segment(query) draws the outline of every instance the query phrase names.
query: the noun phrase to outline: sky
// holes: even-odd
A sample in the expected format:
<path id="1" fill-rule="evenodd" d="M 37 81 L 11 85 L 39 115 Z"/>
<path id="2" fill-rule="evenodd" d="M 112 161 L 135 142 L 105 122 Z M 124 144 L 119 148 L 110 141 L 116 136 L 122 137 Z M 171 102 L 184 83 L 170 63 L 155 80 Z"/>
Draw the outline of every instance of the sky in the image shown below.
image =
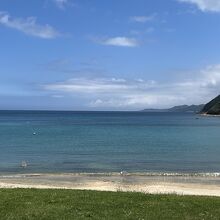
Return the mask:
<path id="1" fill-rule="evenodd" d="M 220 93 L 220 0 L 82 0 L 0 0 L 0 109 L 61 110 L 139 110 L 147 108 L 167 108 L 176 105 L 206 103 Z"/>

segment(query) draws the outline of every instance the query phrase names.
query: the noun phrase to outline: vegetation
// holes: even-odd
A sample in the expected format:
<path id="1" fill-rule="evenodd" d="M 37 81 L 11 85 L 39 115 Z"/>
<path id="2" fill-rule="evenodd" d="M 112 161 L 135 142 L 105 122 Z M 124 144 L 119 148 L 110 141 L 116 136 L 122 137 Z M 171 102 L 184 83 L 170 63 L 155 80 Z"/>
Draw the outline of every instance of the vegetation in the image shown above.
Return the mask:
<path id="1" fill-rule="evenodd" d="M 74 220 L 81 219 L 107 219 L 112 220 L 117 219 L 121 220 L 126 219 L 145 219 L 149 220 L 166 219 L 170 220 L 175 219 L 219 219 L 220 213 L 220 198 L 216 197 L 176 196 L 178 195 L 147 195 L 139 193 L 107 192 L 85 191 L 74 190 L 38 189 L 0 189 L 0 219 L 8 220 L 17 219 L 38 219 L 53 220 L 57 219 L 61 220 L 74 219 Z"/>
<path id="2" fill-rule="evenodd" d="M 205 105 L 201 113 L 204 113 L 212 115 L 220 115 L 220 95 L 218 96 Z"/>

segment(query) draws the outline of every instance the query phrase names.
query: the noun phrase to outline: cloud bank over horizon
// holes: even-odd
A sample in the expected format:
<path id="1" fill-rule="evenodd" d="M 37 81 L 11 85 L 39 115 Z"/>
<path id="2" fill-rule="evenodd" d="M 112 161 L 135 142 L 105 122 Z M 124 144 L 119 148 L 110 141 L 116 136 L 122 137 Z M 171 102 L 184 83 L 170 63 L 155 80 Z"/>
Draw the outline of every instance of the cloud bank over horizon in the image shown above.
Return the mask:
<path id="1" fill-rule="evenodd" d="M 194 76 L 188 79 L 172 82 L 159 82 L 152 80 L 137 79 L 111 78 L 73 78 L 63 82 L 47 84 L 43 86 L 43 89 L 63 95 L 68 94 L 68 95 L 79 96 L 83 99 L 85 98 L 87 101 L 86 105 L 91 108 L 128 109 L 157 108 L 163 108 L 170 107 L 174 105 L 191 104 L 200 104 L 205 103 L 210 99 L 220 93 L 220 65 L 216 65 L 214 66 L 209 66 Z"/>

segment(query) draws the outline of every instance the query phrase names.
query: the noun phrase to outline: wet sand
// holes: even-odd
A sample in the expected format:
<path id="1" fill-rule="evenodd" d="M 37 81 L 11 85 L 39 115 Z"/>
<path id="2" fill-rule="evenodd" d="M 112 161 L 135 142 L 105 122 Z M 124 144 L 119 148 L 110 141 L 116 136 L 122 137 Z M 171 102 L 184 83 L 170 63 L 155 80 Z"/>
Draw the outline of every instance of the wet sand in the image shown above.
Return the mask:
<path id="1" fill-rule="evenodd" d="M 48 189 L 46 188 L 61 189 L 74 189 L 87 190 L 110 191 L 131 191 L 155 194 L 169 194 L 173 193 L 183 195 L 197 195 L 220 196 L 220 176 L 183 176 L 175 175 L 167 176 L 143 174 L 124 174 L 122 175 L 117 173 L 105 174 L 84 174 L 76 173 L 74 174 L 26 174 L 4 175 L 0 175 L 0 188 L 40 188 Z"/>

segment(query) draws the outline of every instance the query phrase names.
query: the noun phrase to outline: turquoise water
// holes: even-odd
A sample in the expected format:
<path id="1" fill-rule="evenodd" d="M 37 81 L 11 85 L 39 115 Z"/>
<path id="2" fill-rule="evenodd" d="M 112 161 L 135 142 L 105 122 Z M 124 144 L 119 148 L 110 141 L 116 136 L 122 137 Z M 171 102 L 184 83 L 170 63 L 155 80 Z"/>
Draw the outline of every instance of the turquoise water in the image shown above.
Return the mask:
<path id="1" fill-rule="evenodd" d="M 129 112 L 51 112 L 29 111 L 0 111 L 0 173 L 19 172 L 112 172 L 117 172 L 122 170 L 130 172 L 182 172 L 186 173 L 201 172 L 220 172 L 220 117 L 206 117 L 189 114 Z M 28 165 L 25 169 L 21 167 L 21 161 L 26 161 Z"/>

